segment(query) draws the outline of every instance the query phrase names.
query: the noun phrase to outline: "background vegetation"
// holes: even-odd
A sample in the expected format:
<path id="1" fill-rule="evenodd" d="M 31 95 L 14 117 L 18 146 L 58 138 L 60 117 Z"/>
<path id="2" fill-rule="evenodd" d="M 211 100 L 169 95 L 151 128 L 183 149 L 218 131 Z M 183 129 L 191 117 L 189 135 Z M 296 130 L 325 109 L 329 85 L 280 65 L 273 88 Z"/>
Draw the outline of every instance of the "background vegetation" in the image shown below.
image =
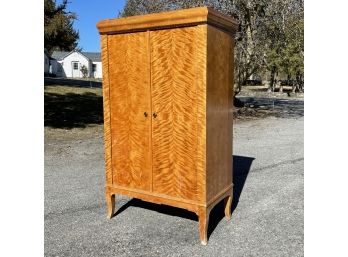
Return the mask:
<path id="1" fill-rule="evenodd" d="M 73 23 L 77 17 L 75 13 L 68 12 L 66 11 L 67 5 L 67 0 L 63 0 L 61 5 L 56 5 L 56 2 L 52 0 L 44 0 L 44 45 L 46 50 L 51 54 L 55 50 L 69 51 L 74 50 L 77 46 L 77 42 L 79 38 L 79 34 L 73 27 Z"/>
<path id="2" fill-rule="evenodd" d="M 236 95 L 240 92 L 242 86 L 249 83 L 252 77 L 253 82 L 263 80 L 263 83 L 267 84 L 269 91 L 273 91 L 278 82 L 281 91 L 283 84 L 292 85 L 292 91 L 300 92 L 304 90 L 304 67 L 303 63 L 304 57 L 304 9 L 303 0 L 179 0 L 175 1 L 165 0 L 127 0 L 123 12 L 118 15 L 123 17 L 158 12 L 162 11 L 204 6 L 208 6 L 212 8 L 236 19 L 240 23 L 236 36 L 235 61 L 235 73 Z"/>
<path id="3" fill-rule="evenodd" d="M 178 0 L 174 1 L 168 0 L 127 0 L 124 9 L 118 16 L 123 17 L 172 10 L 202 6 L 208 6 L 236 19 L 240 23 L 236 34 L 235 59 L 235 91 L 238 95 L 243 85 L 261 83 L 273 92 L 276 86 L 281 92 L 284 85 L 292 86 L 292 92 L 304 92 L 304 5 L 303 0 Z M 45 0 L 44 4 L 45 14 L 45 47 L 50 54 L 55 50 L 61 50 L 70 51 L 76 48 L 79 35 L 73 28 L 73 23 L 77 15 L 66 11 L 68 0 L 64 0 L 59 6 L 54 0 Z"/>

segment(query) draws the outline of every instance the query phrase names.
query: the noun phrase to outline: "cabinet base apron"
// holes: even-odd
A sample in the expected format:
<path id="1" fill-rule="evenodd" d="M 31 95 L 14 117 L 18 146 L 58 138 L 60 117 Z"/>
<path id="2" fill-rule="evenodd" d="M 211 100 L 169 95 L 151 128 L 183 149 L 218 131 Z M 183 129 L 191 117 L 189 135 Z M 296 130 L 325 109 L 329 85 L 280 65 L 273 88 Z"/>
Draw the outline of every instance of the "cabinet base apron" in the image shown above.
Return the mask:
<path id="1" fill-rule="evenodd" d="M 206 204 L 201 203 L 186 199 L 178 198 L 173 197 L 152 192 L 136 189 L 131 189 L 127 188 L 117 185 L 107 185 L 105 188 L 105 192 L 107 207 L 107 216 L 110 220 L 112 218 L 115 212 L 115 194 L 132 197 L 157 204 L 163 204 L 188 210 L 197 214 L 199 222 L 199 232 L 201 243 L 206 246 L 207 242 L 207 235 L 209 220 L 209 215 L 211 210 L 222 200 L 224 200 L 224 208 L 225 218 L 230 221 L 231 215 L 231 210 L 233 195 L 233 183 L 220 192 Z"/>

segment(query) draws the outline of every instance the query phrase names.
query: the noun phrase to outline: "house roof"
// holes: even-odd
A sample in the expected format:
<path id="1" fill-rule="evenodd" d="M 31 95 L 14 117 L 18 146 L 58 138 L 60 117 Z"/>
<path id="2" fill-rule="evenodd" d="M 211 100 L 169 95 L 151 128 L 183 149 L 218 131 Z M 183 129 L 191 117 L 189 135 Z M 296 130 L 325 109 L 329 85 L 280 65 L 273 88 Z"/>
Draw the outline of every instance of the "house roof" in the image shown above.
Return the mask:
<path id="1" fill-rule="evenodd" d="M 101 60 L 101 56 L 100 52 L 80 52 L 83 54 L 87 57 L 92 61 L 96 62 L 100 62 Z"/>
<path id="2" fill-rule="evenodd" d="M 64 57 L 70 53 L 71 52 L 61 51 L 53 51 L 53 52 L 51 56 L 53 58 L 59 61 L 63 59 Z"/>
<path id="3" fill-rule="evenodd" d="M 101 60 L 101 56 L 100 52 L 81 52 L 77 51 L 89 59 L 93 62 L 100 62 Z M 51 56 L 53 58 L 59 61 L 63 60 L 66 56 L 70 54 L 72 52 L 60 51 L 54 51 Z"/>

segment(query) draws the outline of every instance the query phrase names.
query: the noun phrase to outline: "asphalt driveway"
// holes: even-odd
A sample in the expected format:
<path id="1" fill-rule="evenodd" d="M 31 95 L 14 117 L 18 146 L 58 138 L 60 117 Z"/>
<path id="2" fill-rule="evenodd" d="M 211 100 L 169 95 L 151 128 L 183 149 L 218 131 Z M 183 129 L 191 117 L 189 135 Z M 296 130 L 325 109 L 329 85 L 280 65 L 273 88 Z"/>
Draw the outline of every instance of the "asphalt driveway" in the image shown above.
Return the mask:
<path id="1" fill-rule="evenodd" d="M 45 256 L 203 256 L 303 256 L 303 172 L 304 168 L 303 137 L 303 116 L 275 117 L 238 122 L 234 126 L 234 170 L 235 196 L 232 219 L 227 222 L 223 217 L 223 211 L 220 203 L 210 214 L 209 241 L 207 246 L 202 246 L 199 240 L 197 215 L 187 211 L 166 206 L 152 204 L 120 196 L 116 196 L 116 205 L 117 215 L 110 220 L 106 219 L 106 208 L 104 198 L 104 158 L 102 126 L 96 126 L 90 134 L 87 127 L 82 134 L 72 130 L 55 130 L 45 134 Z M 65 136 L 61 138 L 57 133 Z"/>

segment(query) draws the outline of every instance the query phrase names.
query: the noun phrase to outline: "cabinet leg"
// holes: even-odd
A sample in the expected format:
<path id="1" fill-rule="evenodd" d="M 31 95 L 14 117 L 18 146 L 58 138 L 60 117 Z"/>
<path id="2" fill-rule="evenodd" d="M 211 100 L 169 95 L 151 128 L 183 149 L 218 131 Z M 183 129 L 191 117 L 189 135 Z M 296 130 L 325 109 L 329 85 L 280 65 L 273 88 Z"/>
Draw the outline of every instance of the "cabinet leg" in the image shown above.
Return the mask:
<path id="1" fill-rule="evenodd" d="M 207 208 L 204 208 L 200 207 L 199 210 L 198 219 L 199 217 L 199 231 L 201 243 L 203 245 L 207 245 L 208 238 L 207 237 L 207 233 L 209 221 L 209 212 Z"/>
<path id="2" fill-rule="evenodd" d="M 232 193 L 231 195 L 225 198 L 224 201 L 224 206 L 225 218 L 228 220 L 232 219 L 231 218 L 231 213 L 232 197 Z"/>
<path id="3" fill-rule="evenodd" d="M 115 205 L 115 195 L 113 194 L 108 194 L 107 192 L 106 196 L 107 210 L 107 216 L 110 220 L 111 219 L 114 213 Z"/>

